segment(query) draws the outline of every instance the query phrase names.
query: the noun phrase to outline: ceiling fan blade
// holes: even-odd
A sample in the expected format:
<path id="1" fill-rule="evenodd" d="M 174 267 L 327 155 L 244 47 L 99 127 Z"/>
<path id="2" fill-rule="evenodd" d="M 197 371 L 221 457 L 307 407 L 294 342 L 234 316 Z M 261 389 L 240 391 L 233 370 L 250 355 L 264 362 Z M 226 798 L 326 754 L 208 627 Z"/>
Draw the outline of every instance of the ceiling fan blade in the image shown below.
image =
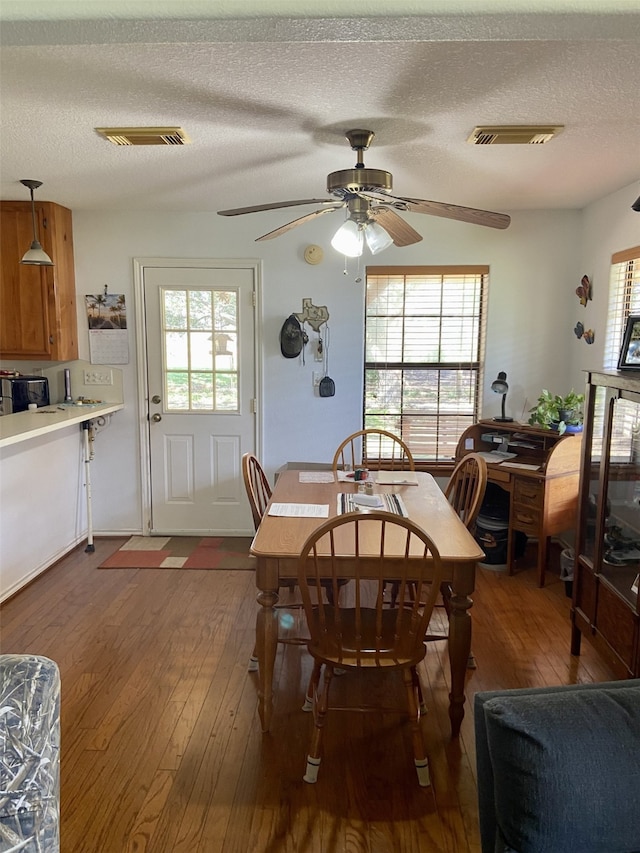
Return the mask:
<path id="1" fill-rule="evenodd" d="M 281 235 L 287 232 L 295 227 L 313 219 L 323 214 L 332 212 L 345 206 L 344 203 L 333 203 L 333 207 L 326 207 L 319 209 L 287 223 L 268 233 L 256 238 L 256 242 L 272 239 Z"/>
<path id="2" fill-rule="evenodd" d="M 232 209 L 218 211 L 218 215 L 229 216 L 241 215 L 243 214 L 307 204 L 329 205 L 334 206 L 336 200 L 318 199 L 306 199 L 302 200 L 296 200 L 277 202 Z"/>
<path id="3" fill-rule="evenodd" d="M 395 245 L 401 247 L 411 245 L 421 241 L 424 238 L 416 231 L 403 219 L 391 209 L 383 206 L 371 208 L 370 213 L 374 220 L 384 228 L 392 238 Z"/>
<path id="4" fill-rule="evenodd" d="M 446 218 L 499 229 L 504 229 L 508 227 L 511 221 L 509 215 L 483 210 L 427 200 L 391 196 L 381 193 L 362 191 L 357 194 L 367 198 L 389 204 L 399 210 L 438 216 Z"/>

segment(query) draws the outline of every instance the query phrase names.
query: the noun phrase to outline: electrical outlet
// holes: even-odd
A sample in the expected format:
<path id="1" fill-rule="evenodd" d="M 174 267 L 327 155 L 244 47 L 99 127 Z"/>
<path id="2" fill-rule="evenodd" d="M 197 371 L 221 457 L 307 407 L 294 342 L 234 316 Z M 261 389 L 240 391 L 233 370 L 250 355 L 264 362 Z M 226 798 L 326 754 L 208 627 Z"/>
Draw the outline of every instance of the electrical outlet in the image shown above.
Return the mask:
<path id="1" fill-rule="evenodd" d="M 108 385 L 113 385 L 113 378 L 111 369 L 103 368 L 104 369 L 84 370 L 84 384 L 89 386 Z"/>
<path id="2" fill-rule="evenodd" d="M 313 386 L 314 388 L 318 388 L 323 377 L 323 376 L 322 372 L 317 371 L 313 371 Z"/>
<path id="3" fill-rule="evenodd" d="M 324 357 L 324 353 L 322 344 L 318 341 L 315 345 L 314 350 L 314 358 L 316 362 L 322 362 Z"/>

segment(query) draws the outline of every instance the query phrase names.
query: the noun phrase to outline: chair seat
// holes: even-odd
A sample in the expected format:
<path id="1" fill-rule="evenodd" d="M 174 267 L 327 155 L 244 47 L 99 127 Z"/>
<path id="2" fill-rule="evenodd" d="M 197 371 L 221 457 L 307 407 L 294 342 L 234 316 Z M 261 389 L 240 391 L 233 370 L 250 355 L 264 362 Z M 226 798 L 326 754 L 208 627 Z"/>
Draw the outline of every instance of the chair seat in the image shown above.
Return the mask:
<path id="1" fill-rule="evenodd" d="M 416 650 L 414 641 L 408 637 L 406 644 L 398 643 L 398 610 L 384 610 L 378 615 L 374 609 L 360 609 L 358 627 L 356 623 L 356 608 L 339 608 L 339 626 L 336 621 L 337 610 L 332 607 L 324 607 L 324 625 L 320 627 L 317 608 L 314 612 L 315 630 L 309 629 L 313 638 L 308 644 L 309 651 L 315 658 L 340 667 L 381 668 L 398 668 L 415 666 L 425 657 L 426 649 L 423 644 Z M 411 613 L 400 613 L 400 618 L 408 623 L 411 618 Z M 380 631 L 376 622 L 380 614 Z"/>

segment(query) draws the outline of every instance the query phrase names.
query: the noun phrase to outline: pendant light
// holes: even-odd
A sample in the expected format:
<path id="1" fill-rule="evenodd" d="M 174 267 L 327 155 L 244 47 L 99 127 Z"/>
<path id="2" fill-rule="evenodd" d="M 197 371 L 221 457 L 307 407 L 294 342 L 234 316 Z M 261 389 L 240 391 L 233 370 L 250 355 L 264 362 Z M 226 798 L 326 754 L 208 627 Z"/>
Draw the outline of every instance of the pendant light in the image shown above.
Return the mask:
<path id="1" fill-rule="evenodd" d="M 36 220 L 34 197 L 34 190 L 42 185 L 41 181 L 27 179 L 23 179 L 19 182 L 30 189 L 33 232 L 33 241 L 30 248 L 24 255 L 20 262 L 21 264 L 41 266 L 54 266 L 53 262 L 49 256 L 45 253 L 38 239 Z"/>
<path id="2" fill-rule="evenodd" d="M 373 221 L 359 222 L 350 217 L 340 227 L 330 242 L 332 247 L 347 257 L 359 257 L 363 254 L 365 242 L 372 254 L 376 254 L 392 245 L 393 240 L 383 227 Z"/>
<path id="3" fill-rule="evenodd" d="M 364 243 L 364 236 L 359 224 L 352 219 L 347 219 L 340 227 L 331 240 L 331 245 L 335 250 L 348 257 L 358 257 L 362 255 Z"/>

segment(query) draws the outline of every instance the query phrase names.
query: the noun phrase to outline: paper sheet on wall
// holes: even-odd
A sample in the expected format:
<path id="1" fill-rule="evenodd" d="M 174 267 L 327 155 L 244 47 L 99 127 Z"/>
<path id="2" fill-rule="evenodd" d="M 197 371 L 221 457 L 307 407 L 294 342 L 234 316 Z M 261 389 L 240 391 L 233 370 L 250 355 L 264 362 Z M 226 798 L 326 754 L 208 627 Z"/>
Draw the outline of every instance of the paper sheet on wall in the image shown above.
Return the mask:
<path id="1" fill-rule="evenodd" d="M 127 330 L 89 330 L 89 338 L 90 360 L 92 364 L 127 364 L 129 360 Z"/>

